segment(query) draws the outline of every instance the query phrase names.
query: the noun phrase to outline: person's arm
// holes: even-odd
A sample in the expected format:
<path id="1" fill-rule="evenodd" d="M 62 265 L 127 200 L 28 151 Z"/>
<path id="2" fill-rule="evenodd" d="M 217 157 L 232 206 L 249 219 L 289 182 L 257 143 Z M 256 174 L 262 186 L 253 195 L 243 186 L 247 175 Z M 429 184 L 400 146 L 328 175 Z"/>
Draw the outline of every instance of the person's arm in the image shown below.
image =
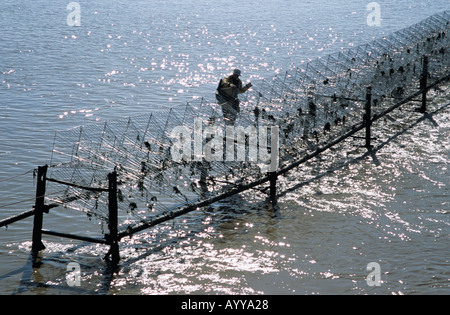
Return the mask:
<path id="1" fill-rule="evenodd" d="M 240 86 L 239 92 L 240 94 L 244 93 L 253 86 L 251 85 L 253 84 L 249 83 L 248 84 L 242 87 L 242 83 Z"/>

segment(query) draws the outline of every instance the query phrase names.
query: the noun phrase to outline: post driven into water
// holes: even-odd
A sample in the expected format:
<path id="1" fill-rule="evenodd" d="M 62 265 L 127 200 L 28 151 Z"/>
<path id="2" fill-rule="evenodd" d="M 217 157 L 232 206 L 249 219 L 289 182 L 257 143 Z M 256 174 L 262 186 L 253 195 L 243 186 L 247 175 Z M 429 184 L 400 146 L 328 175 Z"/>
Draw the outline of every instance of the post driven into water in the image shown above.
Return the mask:
<path id="1" fill-rule="evenodd" d="M 429 58 L 428 56 L 424 56 L 423 63 L 423 68 L 420 81 L 420 88 L 422 91 L 422 104 L 419 110 L 421 113 L 425 113 L 427 109 L 427 94 L 428 90 L 427 90 L 429 71 L 428 72 L 429 66 Z"/>
<path id="2" fill-rule="evenodd" d="M 43 214 L 47 211 L 45 204 L 44 204 L 46 188 L 46 179 L 48 166 L 46 165 L 38 168 L 37 181 L 36 197 L 35 206 L 32 241 L 32 253 L 35 258 L 40 250 L 46 249 L 42 241 Z"/>
<path id="3" fill-rule="evenodd" d="M 367 90 L 366 99 L 365 109 L 364 122 L 366 129 L 365 142 L 365 147 L 369 150 L 372 148 L 371 143 L 371 137 L 372 117 L 372 88 L 368 86 Z"/>
<path id="4" fill-rule="evenodd" d="M 271 198 L 275 198 L 276 196 L 276 191 L 277 177 L 277 173 L 275 172 L 270 172 L 268 174 L 270 178 L 269 183 L 270 181 L 270 196 Z"/>
<path id="5" fill-rule="evenodd" d="M 108 226 L 110 234 L 106 235 L 108 245 L 110 245 L 110 249 L 105 258 L 107 260 L 110 256 L 113 266 L 116 266 L 120 260 L 119 246 L 118 225 L 118 201 L 117 178 L 117 172 L 113 172 L 108 175 L 108 198 L 109 206 L 108 204 L 109 211 Z"/>

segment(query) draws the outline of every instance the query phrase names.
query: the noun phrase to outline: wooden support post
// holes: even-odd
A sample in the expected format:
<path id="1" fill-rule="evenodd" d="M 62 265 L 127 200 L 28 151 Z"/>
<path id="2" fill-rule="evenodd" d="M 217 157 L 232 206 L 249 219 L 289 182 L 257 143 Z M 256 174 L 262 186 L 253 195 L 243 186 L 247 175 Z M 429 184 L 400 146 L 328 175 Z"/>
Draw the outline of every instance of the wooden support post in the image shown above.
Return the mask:
<path id="1" fill-rule="evenodd" d="M 268 174 L 269 175 L 270 189 L 270 195 L 273 200 L 275 200 L 276 196 L 276 185 L 278 176 L 277 172 L 279 164 L 279 127 L 277 126 L 272 126 L 271 129 L 271 159 L 270 170 Z"/>
<path id="2" fill-rule="evenodd" d="M 40 251 L 46 248 L 42 242 L 42 237 L 43 215 L 45 211 L 46 213 L 46 208 L 44 202 L 45 198 L 46 186 L 46 177 L 48 166 L 38 167 L 36 197 L 34 213 L 33 233 L 32 238 L 32 253 L 35 259 L 39 251 Z"/>
<path id="3" fill-rule="evenodd" d="M 109 219 L 108 221 L 109 235 L 106 236 L 107 242 L 110 246 L 110 250 L 105 257 L 107 260 L 110 256 L 113 266 L 117 266 L 120 259 L 119 248 L 118 223 L 118 203 L 117 178 L 117 174 L 118 173 L 114 172 L 108 175 L 109 184 L 108 188 L 109 214 Z"/>
<path id="4" fill-rule="evenodd" d="M 371 143 L 371 136 L 372 116 L 371 110 L 372 102 L 372 88 L 368 86 L 367 90 L 366 99 L 365 111 L 364 120 L 366 130 L 365 141 L 366 142 L 365 147 L 370 150 L 372 148 Z"/>
<path id="5" fill-rule="evenodd" d="M 427 93 L 428 75 L 428 68 L 429 60 L 428 56 L 424 56 L 423 67 L 420 83 L 420 88 L 422 91 L 422 104 L 419 110 L 421 113 L 425 113 L 427 109 Z"/>
<path id="6" fill-rule="evenodd" d="M 277 176 L 276 172 L 271 172 L 268 174 L 270 178 L 269 183 L 270 181 L 270 196 L 271 198 L 275 198 L 276 196 L 276 190 Z"/>

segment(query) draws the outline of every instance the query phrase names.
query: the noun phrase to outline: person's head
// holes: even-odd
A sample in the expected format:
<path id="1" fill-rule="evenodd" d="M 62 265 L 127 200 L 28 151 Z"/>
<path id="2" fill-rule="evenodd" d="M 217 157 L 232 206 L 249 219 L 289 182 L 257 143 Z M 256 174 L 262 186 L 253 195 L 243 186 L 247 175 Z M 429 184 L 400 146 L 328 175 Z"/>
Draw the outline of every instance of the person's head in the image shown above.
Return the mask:
<path id="1" fill-rule="evenodd" d="M 241 75 L 241 70 L 237 69 L 236 68 L 233 72 L 233 76 L 236 78 L 239 78 Z"/>

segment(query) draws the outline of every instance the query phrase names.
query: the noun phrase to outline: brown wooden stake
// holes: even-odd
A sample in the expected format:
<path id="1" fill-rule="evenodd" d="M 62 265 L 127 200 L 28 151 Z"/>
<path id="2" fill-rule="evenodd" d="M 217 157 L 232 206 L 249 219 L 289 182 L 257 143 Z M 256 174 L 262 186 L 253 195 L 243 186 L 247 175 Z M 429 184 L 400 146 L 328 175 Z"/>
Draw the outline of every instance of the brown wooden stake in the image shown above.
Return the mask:
<path id="1" fill-rule="evenodd" d="M 38 170 L 37 180 L 36 199 L 34 213 L 34 219 L 32 241 L 32 252 L 35 258 L 40 250 L 46 249 L 42 241 L 42 237 L 43 215 L 45 211 L 46 213 L 46 208 L 44 203 L 46 188 L 46 177 L 48 166 L 39 167 Z"/>
<path id="2" fill-rule="evenodd" d="M 276 190 L 277 176 L 276 172 L 271 172 L 268 174 L 270 178 L 269 183 L 270 181 L 270 196 L 271 198 L 275 198 L 276 196 Z"/>
<path id="3" fill-rule="evenodd" d="M 365 147 L 370 150 L 372 148 L 371 143 L 371 136 L 372 116 L 371 108 L 372 98 L 372 88 L 368 86 L 367 90 L 366 99 L 365 112 L 364 121 L 366 130 L 365 141 L 366 142 Z"/>
<path id="4" fill-rule="evenodd" d="M 120 260 L 119 246 L 118 223 L 118 218 L 117 181 L 117 174 L 118 173 L 114 172 L 108 175 L 109 183 L 108 189 L 109 211 L 109 219 L 108 221 L 109 235 L 106 236 L 108 244 L 110 245 L 110 249 L 105 258 L 107 260 L 110 256 L 113 266 L 117 266 L 117 265 Z"/>
<path id="5" fill-rule="evenodd" d="M 422 91 L 422 103 L 421 107 L 419 111 L 422 113 L 425 113 L 427 109 L 427 96 L 428 88 L 427 90 L 428 72 L 428 68 L 429 60 L 428 56 L 424 56 L 423 67 L 422 76 L 421 74 L 420 88 Z"/>

